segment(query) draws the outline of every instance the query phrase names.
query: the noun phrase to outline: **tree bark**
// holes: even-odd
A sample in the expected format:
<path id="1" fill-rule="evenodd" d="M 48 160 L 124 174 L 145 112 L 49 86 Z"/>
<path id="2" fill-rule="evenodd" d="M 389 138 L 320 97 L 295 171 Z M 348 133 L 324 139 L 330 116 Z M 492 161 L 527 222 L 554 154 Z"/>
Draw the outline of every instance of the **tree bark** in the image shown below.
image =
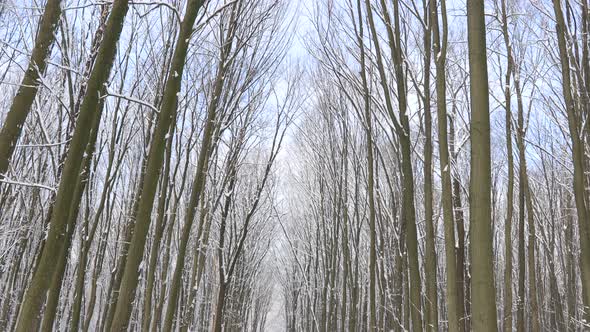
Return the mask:
<path id="1" fill-rule="evenodd" d="M 470 76 L 471 118 L 470 128 L 471 142 L 470 220 L 472 291 L 472 330 L 477 331 L 497 331 L 493 261 L 492 257 L 493 253 L 491 223 L 491 167 L 489 103 L 486 46 L 484 6 L 484 0 L 469 0 L 467 4 L 469 61 Z"/>
<path id="2" fill-rule="evenodd" d="M 426 297 L 425 300 L 426 317 L 425 324 L 427 330 L 438 331 L 438 315 L 437 262 L 434 225 L 432 175 L 432 156 L 433 152 L 432 139 L 432 126 L 430 78 L 431 73 L 432 31 L 433 27 L 432 20 L 433 11 L 437 13 L 433 7 L 433 1 L 424 1 L 424 19 L 427 23 L 424 29 L 424 72 L 423 76 L 424 84 L 424 124 L 425 132 L 424 155 L 424 199 L 425 221 L 425 278 Z"/>
<path id="3" fill-rule="evenodd" d="M 512 311 L 512 303 L 513 299 L 512 292 L 512 232 L 513 213 L 514 207 L 513 203 L 514 199 L 514 163 L 512 139 L 511 92 L 510 88 L 513 68 L 513 61 L 512 50 L 508 28 L 508 18 L 506 6 L 506 0 L 501 0 L 501 7 L 502 29 L 507 55 L 507 68 L 505 78 L 504 99 L 505 97 L 505 133 L 507 149 L 507 161 L 508 173 L 506 218 L 504 236 L 505 245 L 504 296 L 504 314 L 503 323 L 505 332 L 511 332 L 513 319 Z"/>

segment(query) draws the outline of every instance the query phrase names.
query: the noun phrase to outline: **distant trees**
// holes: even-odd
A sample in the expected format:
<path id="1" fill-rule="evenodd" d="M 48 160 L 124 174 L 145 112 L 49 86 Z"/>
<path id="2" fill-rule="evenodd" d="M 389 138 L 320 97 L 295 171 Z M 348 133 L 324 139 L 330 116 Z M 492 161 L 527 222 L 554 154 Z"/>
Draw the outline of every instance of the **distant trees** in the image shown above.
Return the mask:
<path id="1" fill-rule="evenodd" d="M 467 25 L 455 16 L 447 27 L 446 2 L 403 1 L 396 13 L 395 3 L 335 1 L 316 4 L 313 17 L 313 37 L 309 38 L 308 49 L 316 61 L 312 91 L 315 98 L 299 128 L 297 166 L 292 175 L 300 186 L 291 190 L 288 224 L 305 226 L 285 229 L 284 249 L 293 264 L 284 270 L 284 279 L 290 281 L 285 296 L 289 329 L 355 330 L 377 325 L 376 329 L 415 328 L 412 302 L 424 307 L 424 328 L 438 325 L 449 330 L 513 330 L 513 318 L 517 329 L 539 329 L 543 324 L 585 326 L 578 312 L 568 318 L 565 307 L 580 308 L 571 290 L 566 297 L 558 295 L 559 289 L 580 287 L 575 278 L 558 276 L 561 268 L 577 275 L 572 258 L 577 255 L 576 245 L 568 240 L 573 234 L 571 228 L 556 230 L 557 215 L 567 216 L 566 196 L 550 210 L 547 206 L 556 203 L 554 195 L 538 192 L 542 186 L 550 193 L 557 186 L 568 192 L 570 177 L 557 169 L 549 171 L 549 159 L 569 168 L 572 160 L 564 156 L 568 142 L 549 134 L 555 130 L 563 137 L 570 137 L 558 110 L 561 100 L 554 87 L 560 76 L 551 62 L 541 60 L 549 49 L 534 41 L 533 34 L 555 41 L 557 36 L 547 30 L 541 9 L 507 0 L 489 8 L 482 1 L 451 5 L 454 13 L 469 7 Z M 412 297 L 411 261 L 393 260 L 406 250 L 410 258 L 412 250 L 402 245 L 412 238 L 405 227 L 408 196 L 420 203 L 409 209 L 416 214 L 419 276 L 425 278 L 426 292 L 416 301 Z M 411 161 L 423 165 L 410 171 L 415 185 L 413 194 L 404 180 L 404 137 L 409 136 Z M 581 5 L 568 23 L 582 31 L 584 9 Z M 335 276 L 330 264 L 335 254 L 341 262 Z M 332 288 L 336 279 L 338 292 L 315 291 L 319 286 Z M 410 119 L 408 128 L 401 125 L 400 109 Z M 438 280 L 448 285 L 445 291 L 430 286 Z M 548 180 L 558 173 L 564 182 L 559 185 Z M 330 295 L 339 297 L 340 306 L 334 307 Z M 557 309 L 554 314 L 543 313 L 542 307 Z M 580 34 L 565 40 L 588 40 Z M 578 43 L 576 54 L 583 56 L 583 47 Z M 399 72 L 398 45 L 403 59 Z M 469 197 L 469 209 L 463 205 L 463 197 Z M 436 315 L 435 306 L 448 308 Z M 556 254 L 568 257 L 559 264 Z M 499 118 L 497 109 L 507 110 Z M 441 167 L 432 169 L 433 160 Z M 327 224 L 326 216 L 336 217 Z M 514 195 L 521 203 L 513 205 Z M 319 246 L 320 257 L 313 256 Z M 518 153 L 513 152 L 515 140 Z"/>

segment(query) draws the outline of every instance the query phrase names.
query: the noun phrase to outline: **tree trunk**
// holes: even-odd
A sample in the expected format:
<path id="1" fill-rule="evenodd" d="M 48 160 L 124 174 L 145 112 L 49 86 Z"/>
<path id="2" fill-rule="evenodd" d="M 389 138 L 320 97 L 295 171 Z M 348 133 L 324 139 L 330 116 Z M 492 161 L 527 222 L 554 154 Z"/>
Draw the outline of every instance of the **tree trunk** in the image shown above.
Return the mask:
<path id="1" fill-rule="evenodd" d="M 553 4 L 556 21 L 556 27 L 560 57 L 562 77 L 562 87 L 567 115 L 571 141 L 572 141 L 572 152 L 574 172 L 573 179 L 574 195 L 578 219 L 578 226 L 580 246 L 580 264 L 582 288 L 582 296 L 584 308 L 584 319 L 590 322 L 590 237 L 587 201 L 585 189 L 584 145 L 581 138 L 581 134 L 578 126 L 581 122 L 576 113 L 576 108 L 572 94 L 572 87 L 571 83 L 568 47 L 566 39 L 566 29 L 560 0 L 553 0 Z"/>
<path id="2" fill-rule="evenodd" d="M 214 320 L 214 324 L 211 331 L 217 332 L 221 332 L 223 328 L 223 314 L 225 302 L 226 284 L 222 281 L 220 281 L 219 289 L 218 290 L 218 294 L 215 311 Z"/>
<path id="3" fill-rule="evenodd" d="M 424 30 L 424 73 L 423 77 L 424 83 L 424 122 L 425 132 L 424 155 L 424 199 L 425 221 L 425 268 L 425 284 L 426 292 L 425 303 L 426 315 L 425 325 L 427 330 L 432 331 L 438 331 L 438 312 L 437 277 L 437 261 L 435 239 L 435 232 L 433 222 L 433 200 L 432 177 L 432 123 L 430 87 L 432 34 L 432 21 L 433 1 L 424 1 L 424 18 L 428 23 Z"/>
<path id="4" fill-rule="evenodd" d="M 432 26 L 434 42 L 433 41 L 434 51 L 437 55 L 435 60 L 436 68 L 437 110 L 440 165 L 442 185 L 442 198 L 445 240 L 445 254 L 447 281 L 447 297 L 448 327 L 449 331 L 458 331 L 462 330 L 459 323 L 464 314 L 464 307 L 458 296 L 458 287 L 464 287 L 457 283 L 457 277 L 458 271 L 456 262 L 455 243 L 455 228 L 451 174 L 451 161 L 449 155 L 447 124 L 446 91 L 446 58 L 447 36 L 446 7 L 445 0 L 441 0 L 442 30 L 442 36 L 440 36 L 438 18 L 438 11 L 436 7 L 436 2 L 432 1 Z"/>
<path id="5" fill-rule="evenodd" d="M 128 0 L 119 0 L 114 3 L 105 31 L 94 68 L 89 78 L 87 92 L 81 105 L 74 134 L 69 149 L 49 225 L 49 230 L 39 265 L 32 279 L 24 300 L 18 320 L 16 331 L 26 331 L 31 330 L 37 325 L 50 283 L 57 269 L 53 258 L 63 252 L 70 207 L 73 200 L 74 192 L 71 188 L 76 184 L 81 170 L 83 155 L 89 142 L 92 129 L 95 123 L 100 122 L 100 111 L 98 107 L 99 101 L 99 94 L 108 78 L 113 64 L 117 44 L 123 26 L 123 22 L 128 9 Z"/>
<path id="6" fill-rule="evenodd" d="M 186 13 L 181 25 L 180 31 L 177 40 L 171 68 L 164 92 L 162 105 L 151 142 L 145 174 L 145 181 L 141 190 L 142 194 L 139 198 L 137 217 L 126 261 L 112 324 L 109 330 L 118 331 L 127 329 L 138 280 L 139 267 L 145 248 L 145 243 L 151 220 L 151 213 L 155 197 L 159 175 L 162 168 L 166 136 L 170 129 L 172 122 L 176 119 L 177 107 L 177 94 L 181 86 L 181 81 L 188 49 L 188 43 L 193 32 L 193 26 L 200 8 L 206 0 L 191 0 L 187 6 Z"/>
<path id="7" fill-rule="evenodd" d="M 507 200 L 505 228 L 504 235 L 505 247 L 504 294 L 504 314 L 503 323 L 505 332 L 511 332 L 513 319 L 512 311 L 512 302 L 513 300 L 512 291 L 512 227 L 514 204 L 513 206 L 514 194 L 514 163 L 512 141 L 512 131 L 511 126 L 512 122 L 511 109 L 511 89 L 510 91 L 513 67 L 513 59 L 510 38 L 508 31 L 508 17 L 506 7 L 506 0 L 501 0 L 502 29 L 507 55 L 507 68 L 505 78 L 504 99 L 505 97 L 505 120 L 507 152 L 508 181 L 507 186 Z"/>
<path id="8" fill-rule="evenodd" d="M 525 170 L 525 187 L 527 211 L 527 215 L 529 231 L 528 238 L 528 272 L 529 290 L 530 316 L 530 323 L 529 330 L 534 331 L 541 331 L 540 326 L 539 309 L 537 293 L 537 283 L 535 258 L 535 237 L 534 210 L 529 184 L 528 175 Z"/>
<path id="9" fill-rule="evenodd" d="M 472 289 L 472 330 L 477 331 L 497 331 L 493 261 L 492 257 L 493 253 L 491 222 L 491 166 L 489 101 L 486 48 L 484 5 L 484 0 L 469 0 L 467 4 L 469 61 L 470 76 L 471 118 L 470 128 L 471 140 L 471 172 L 470 195 L 470 221 Z"/>
<path id="10" fill-rule="evenodd" d="M 234 33 L 236 28 L 236 11 L 234 6 L 231 16 L 227 35 L 221 48 L 219 62 L 213 90 L 212 99 L 208 107 L 207 116 L 201 146 L 198 157 L 191 195 L 188 205 L 177 256 L 177 260 L 170 288 L 168 303 L 164 325 L 164 330 L 169 331 L 172 329 L 172 322 L 178 297 L 181 279 L 189 238 L 200 200 L 206 182 L 208 165 L 210 153 L 209 152 L 213 143 L 213 138 L 216 125 L 216 118 L 218 110 L 218 106 L 224 86 L 226 71 L 229 64 L 228 58 L 232 49 Z"/>
<path id="11" fill-rule="evenodd" d="M 369 235 L 370 239 L 369 250 L 369 308 L 368 331 L 373 331 L 377 330 L 376 283 L 377 254 L 376 251 L 376 220 L 374 190 L 374 168 L 372 124 L 372 115 L 370 109 L 370 98 L 366 73 L 365 52 L 363 38 L 363 21 L 360 0 L 357 0 L 357 6 L 359 30 L 357 34 L 357 39 L 360 49 L 360 58 L 361 74 L 363 89 L 362 93 L 364 103 L 363 107 L 364 113 L 363 112 L 364 119 L 366 144 L 367 164 L 367 194 L 369 207 Z"/>
<path id="12" fill-rule="evenodd" d="M 162 182 L 160 186 L 161 193 L 158 201 L 156 229 L 149 258 L 149 263 L 146 281 L 143 310 L 142 331 L 149 331 L 151 319 L 152 319 L 152 298 L 155 280 L 155 277 L 161 241 L 166 225 L 167 217 L 165 216 L 167 207 L 170 200 L 168 196 L 168 188 L 170 176 L 169 172 L 170 166 L 170 162 L 172 151 L 172 147 L 173 135 L 170 135 L 167 141 L 166 159 L 164 169 Z"/>
<path id="13" fill-rule="evenodd" d="M 18 90 L 13 100 L 10 108 L 0 132 L 0 180 L 2 180 L 8 171 L 9 164 L 17 142 L 25 122 L 36 96 L 40 82 L 40 77 L 45 71 L 49 54 L 55 39 L 55 30 L 61 15 L 61 0 L 48 0 L 45 7 L 39 26 L 37 35 L 29 64 Z"/>

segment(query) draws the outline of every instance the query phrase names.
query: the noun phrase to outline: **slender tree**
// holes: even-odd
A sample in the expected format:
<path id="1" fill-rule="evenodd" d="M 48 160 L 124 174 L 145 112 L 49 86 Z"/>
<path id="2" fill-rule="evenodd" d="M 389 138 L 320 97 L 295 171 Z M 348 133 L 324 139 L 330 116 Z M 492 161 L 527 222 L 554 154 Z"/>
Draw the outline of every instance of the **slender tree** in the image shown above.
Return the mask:
<path id="1" fill-rule="evenodd" d="M 453 210 L 453 198 L 451 178 L 451 167 L 448 144 L 446 97 L 446 75 L 445 71 L 447 40 L 447 31 L 446 4 L 445 0 L 441 0 L 442 30 L 442 35 L 439 28 L 438 11 L 435 1 L 432 1 L 432 15 L 433 49 L 437 55 L 435 60 L 436 70 L 437 110 L 440 168 L 442 183 L 442 198 L 445 240 L 445 255 L 447 279 L 447 306 L 449 326 L 449 331 L 460 331 L 460 321 L 463 315 L 464 307 L 462 301 L 459 300 L 459 286 L 462 290 L 463 285 L 458 283 L 457 272 L 455 246 L 455 224 Z"/>
<path id="2" fill-rule="evenodd" d="M 166 136 L 170 130 L 171 124 L 176 118 L 177 108 L 177 94 L 180 90 L 190 38 L 193 33 L 193 27 L 199 11 L 206 0 L 190 0 L 187 5 L 185 15 L 181 23 L 180 30 L 176 41 L 176 45 L 163 95 L 162 104 L 158 116 L 150 146 L 145 171 L 145 179 L 140 190 L 141 194 L 138 198 L 138 206 L 136 220 L 133 226 L 133 233 L 127 255 L 122 258 L 125 262 L 122 279 L 115 306 L 114 317 L 110 327 L 113 332 L 127 329 L 131 312 L 131 308 L 138 282 L 139 266 L 143 257 L 147 235 L 151 220 L 151 215 L 159 176 L 162 168 Z"/>
<path id="3" fill-rule="evenodd" d="M 62 256 L 67 251 L 66 228 L 69 218 L 70 208 L 75 191 L 70 189 L 77 183 L 82 165 L 82 161 L 88 144 L 93 126 L 99 122 L 101 111 L 98 107 L 100 100 L 100 92 L 104 90 L 104 85 L 108 79 L 113 65 L 116 48 L 123 26 L 124 19 L 128 9 L 128 0 L 119 0 L 114 3 L 105 30 L 94 68 L 87 83 L 87 90 L 80 108 L 75 130 L 65 162 L 50 221 L 48 235 L 36 270 L 26 293 L 16 327 L 16 331 L 28 331 L 36 329 L 41 318 L 40 314 L 45 300 L 47 291 L 58 267 L 54 262 L 55 255 Z"/>
<path id="4" fill-rule="evenodd" d="M 505 131 L 507 154 L 508 180 L 507 179 L 506 217 L 504 233 L 505 249 L 504 290 L 504 316 L 503 321 L 504 331 L 512 331 L 513 313 L 512 304 L 513 300 L 512 291 L 512 227 L 514 208 L 514 161 L 512 141 L 511 85 L 513 66 L 514 62 L 510 37 L 508 29 L 508 18 L 506 0 L 500 0 L 500 12 L 503 38 L 506 49 L 507 61 L 505 79 L 504 98 L 505 106 Z"/>
<path id="5" fill-rule="evenodd" d="M 414 189 L 411 154 L 411 146 L 409 120 L 407 105 L 406 76 L 404 72 L 404 60 L 401 45 L 401 38 L 399 6 L 398 1 L 394 1 L 393 23 L 385 2 L 380 2 L 388 37 L 388 44 L 395 70 L 396 87 L 399 117 L 394 111 L 391 93 L 376 26 L 374 20 L 372 7 L 368 0 L 365 1 L 370 30 L 375 48 L 375 55 L 380 77 L 380 83 L 384 93 L 387 111 L 395 127 L 400 143 L 402 156 L 401 160 L 402 176 L 402 227 L 407 249 L 407 256 L 410 278 L 410 309 L 413 328 L 422 329 L 421 304 L 421 287 L 418 257 L 418 246 L 414 199 Z"/>
<path id="6" fill-rule="evenodd" d="M 0 180 L 2 180 L 6 174 L 17 142 L 21 134 L 22 128 L 30 112 L 38 91 L 40 83 L 40 78 L 44 73 L 47 66 L 47 59 L 49 55 L 53 44 L 55 40 L 55 34 L 61 14 L 61 0 L 48 0 L 39 23 L 38 31 L 27 70 L 25 72 L 17 93 L 13 100 L 4 122 L 0 131 Z M 4 3 L 0 6 L 4 7 Z"/>
<path id="7" fill-rule="evenodd" d="M 368 330 L 373 331 L 377 330 L 377 318 L 376 267 L 377 263 L 376 242 L 376 220 L 374 186 L 374 160 L 373 129 L 369 87 L 367 78 L 365 49 L 363 32 L 364 30 L 361 5 L 360 0 L 357 1 L 358 23 L 357 41 L 360 49 L 361 78 L 363 101 L 363 118 L 365 127 L 367 166 L 367 190 L 369 214 L 369 230 L 370 234 L 369 255 L 369 311 Z"/>
<path id="8" fill-rule="evenodd" d="M 177 257 L 177 261 L 172 279 L 164 326 L 164 330 L 172 330 L 172 322 L 176 309 L 180 284 L 180 278 L 184 267 L 184 263 L 189 237 L 199 204 L 200 199 L 206 182 L 206 176 L 205 171 L 209 162 L 209 151 L 212 147 L 214 134 L 219 110 L 219 103 L 224 85 L 227 69 L 232 64 L 228 59 L 233 48 L 236 26 L 236 17 L 242 2 L 240 1 L 232 7 L 231 16 L 228 23 L 227 34 L 222 40 L 219 60 L 211 100 L 208 106 L 203 136 L 188 206 L 187 205 L 186 219 L 183 227 L 181 240 Z"/>
<path id="9" fill-rule="evenodd" d="M 438 312 L 437 259 L 435 245 L 434 214 L 433 201 L 432 160 L 433 153 L 432 134 L 432 124 L 431 95 L 430 84 L 432 53 L 432 35 L 434 26 L 432 15 L 438 15 L 434 1 L 423 1 L 425 26 L 424 31 L 424 73 L 423 77 L 424 85 L 424 129 L 425 133 L 424 154 L 424 203 L 425 225 L 425 274 L 426 297 L 425 301 L 426 313 L 426 323 L 427 328 L 433 331 L 438 331 Z"/>
<path id="10" fill-rule="evenodd" d="M 559 0 L 553 0 L 553 5 L 556 22 L 556 29 L 560 59 L 560 63 L 562 79 L 562 90 L 565 103 L 565 107 L 572 146 L 571 150 L 573 163 L 573 185 L 574 197 L 578 220 L 577 220 L 579 236 L 580 250 L 580 256 L 579 254 L 582 288 L 582 297 L 584 308 L 584 317 L 586 321 L 590 321 L 590 278 L 590 241 L 589 210 L 587 204 L 585 185 L 587 182 L 585 175 L 584 146 L 582 138 L 583 133 L 579 127 L 580 119 L 580 103 L 575 102 L 572 89 L 573 85 L 571 74 L 572 70 L 570 66 L 570 47 L 567 41 L 567 29 L 564 18 L 562 7 L 562 2 Z M 585 50 L 589 47 L 586 45 Z"/>

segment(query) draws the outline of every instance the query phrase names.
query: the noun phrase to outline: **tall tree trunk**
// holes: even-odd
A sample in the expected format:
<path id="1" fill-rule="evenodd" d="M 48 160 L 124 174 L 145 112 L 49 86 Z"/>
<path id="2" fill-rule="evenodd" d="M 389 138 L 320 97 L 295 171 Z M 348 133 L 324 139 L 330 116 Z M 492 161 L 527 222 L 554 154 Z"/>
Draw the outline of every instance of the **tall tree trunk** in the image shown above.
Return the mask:
<path id="1" fill-rule="evenodd" d="M 372 37 L 375 45 L 375 52 L 380 78 L 380 83 L 384 92 L 387 110 L 395 126 L 400 143 L 402 157 L 401 162 L 402 184 L 402 209 L 401 218 L 405 235 L 408 265 L 410 272 L 410 299 L 409 299 L 412 328 L 418 330 L 422 330 L 421 289 L 421 282 L 418 258 L 418 244 L 414 200 L 414 187 L 411 154 L 411 143 L 409 121 L 407 111 L 406 80 L 404 59 L 401 47 L 401 38 L 399 4 L 397 0 L 393 0 L 393 23 L 391 19 L 385 1 L 381 0 L 381 7 L 388 38 L 388 42 L 392 60 L 394 65 L 399 113 L 399 122 L 394 110 L 391 94 L 379 44 L 379 39 L 374 20 L 370 2 L 365 0 L 368 19 Z"/>
<path id="2" fill-rule="evenodd" d="M 41 327 L 43 331 L 48 331 L 52 329 L 55 318 L 65 271 L 67 266 L 69 250 L 72 238 L 76 228 L 76 222 L 78 217 L 80 205 L 88 180 L 91 165 L 98 133 L 98 123 L 95 123 L 92 129 L 91 137 L 86 149 L 81 175 L 78 177 L 77 182 L 74 188 L 74 196 L 70 206 L 70 211 L 68 217 L 67 228 L 67 234 L 60 252 L 57 256 L 57 270 L 54 272 L 53 279 L 48 290 L 48 297 L 43 318 Z M 100 101 L 98 108 L 102 109 L 104 103 Z M 86 267 L 78 267 L 83 270 Z M 96 114 L 101 113 L 98 109 Z"/>
<path id="3" fill-rule="evenodd" d="M 524 109 L 519 70 L 514 72 L 514 79 L 517 101 L 517 118 L 518 123 L 517 140 L 520 161 L 519 166 L 519 184 L 520 182 L 519 204 L 522 211 L 518 214 L 523 219 L 519 237 L 524 245 L 524 213 L 525 207 L 527 212 L 528 237 L 528 255 L 526 264 L 528 268 L 529 296 L 528 296 L 530 308 L 529 326 L 529 330 L 538 331 L 540 327 L 538 313 L 538 306 L 536 290 L 536 276 L 534 256 L 535 252 L 535 235 L 534 212 L 528 177 L 525 140 L 527 128 L 524 117 Z M 524 259 L 524 246 L 519 254 L 519 259 L 524 260 L 519 263 L 520 267 L 520 277 L 524 285 L 525 264 Z M 522 310 L 524 314 L 525 303 L 524 298 L 524 288 L 522 296 Z M 524 329 L 524 320 L 521 327 L 519 322 L 518 328 Z"/>
<path id="4" fill-rule="evenodd" d="M 506 6 L 506 0 L 501 0 L 502 29 L 507 55 L 507 68 L 505 78 L 504 98 L 505 100 L 505 133 L 507 149 L 507 163 L 508 171 L 506 220 L 504 233 L 505 244 L 504 297 L 504 314 L 503 323 L 505 332 L 511 332 L 513 318 L 512 311 L 512 302 L 513 300 L 512 291 L 512 227 L 514 204 L 513 206 L 514 194 L 514 162 L 512 142 L 512 131 L 511 126 L 512 122 L 511 109 L 511 89 L 510 91 L 513 67 L 513 59 L 510 38 L 508 31 L 508 18 Z"/>
<path id="5" fill-rule="evenodd" d="M 227 189 L 230 194 L 225 196 L 223 208 L 220 219 L 219 234 L 219 244 L 216 252 L 218 269 L 218 277 L 219 281 L 218 294 L 216 305 L 215 315 L 213 319 L 213 323 L 212 330 L 215 332 L 221 332 L 223 328 L 223 312 L 224 310 L 226 291 L 232 276 L 227 276 L 226 263 L 224 263 L 225 249 L 225 241 L 227 221 L 233 199 L 236 180 L 236 168 L 235 161 L 230 161 L 228 167 L 229 184 Z"/>
<path id="6" fill-rule="evenodd" d="M 39 26 L 37 35 L 27 70 L 25 72 L 17 93 L 14 98 L 7 114 L 3 125 L 0 131 L 0 180 L 2 180 L 7 172 L 11 158 L 25 122 L 36 96 L 40 82 L 40 77 L 45 71 L 47 64 L 47 59 L 50 53 L 51 47 L 55 39 L 55 31 L 61 15 L 61 0 L 48 0 L 45 7 Z"/>
<path id="7" fill-rule="evenodd" d="M 555 15 L 562 77 L 562 86 L 572 146 L 573 167 L 574 167 L 573 181 L 574 195 L 578 220 L 577 219 L 580 245 L 580 264 L 582 288 L 582 296 L 584 308 L 584 319 L 590 322 L 590 227 L 589 214 L 585 189 L 584 145 L 582 141 L 580 130 L 578 126 L 581 121 L 577 115 L 576 107 L 572 93 L 572 83 L 570 73 L 570 60 L 566 36 L 567 32 L 562 9 L 561 0 L 553 0 L 553 4 Z"/>
<path id="8" fill-rule="evenodd" d="M 402 198 L 403 202 L 402 209 L 402 219 L 406 227 L 407 234 L 406 241 L 406 246 L 408 254 L 409 278 L 409 300 L 412 329 L 417 330 L 423 329 L 422 320 L 421 291 L 421 281 L 418 256 L 418 239 L 414 201 L 414 190 L 411 149 L 410 127 L 407 109 L 406 82 L 406 76 L 404 73 L 404 61 L 401 48 L 401 37 L 399 5 L 398 0 L 394 0 L 394 32 L 388 31 L 388 37 L 395 36 L 395 41 L 396 49 L 392 50 L 395 70 L 399 111 L 401 127 L 399 137 L 401 145 L 402 159 Z M 388 22 L 389 15 L 385 9 L 386 25 L 390 28 L 392 23 Z"/>
<path id="9" fill-rule="evenodd" d="M 185 222 L 182 230 L 181 241 L 179 245 L 176 264 L 170 287 L 170 292 L 168 298 L 168 304 L 164 326 L 164 330 L 170 331 L 172 327 L 172 321 L 174 316 L 176 304 L 180 287 L 181 278 L 190 234 L 197 211 L 206 180 L 206 165 L 209 161 L 209 150 L 212 144 L 212 140 L 215 124 L 215 120 L 217 109 L 217 101 L 223 85 L 223 70 L 221 69 L 218 76 L 218 82 L 215 89 L 213 100 L 210 104 L 205 126 L 204 135 L 197 163 L 196 172 L 188 205 L 186 215 Z M 222 62 L 226 61 L 223 58 Z"/>
<path id="10" fill-rule="evenodd" d="M 63 251 L 70 208 L 75 193 L 71 188 L 75 185 L 80 173 L 84 153 L 90 139 L 91 129 L 95 123 L 100 122 L 100 111 L 97 107 L 100 101 L 99 94 L 108 78 L 113 65 L 116 48 L 128 8 L 128 0 L 119 0 L 114 2 L 95 64 L 87 84 L 87 90 L 80 108 L 75 130 L 65 163 L 49 226 L 49 230 L 40 261 L 31 281 L 20 312 L 16 331 L 26 331 L 31 330 L 37 325 L 50 283 L 57 269 L 54 260 L 55 255 Z"/>
<path id="11" fill-rule="evenodd" d="M 115 307 L 114 317 L 110 327 L 110 331 L 118 331 L 127 329 L 138 280 L 139 266 L 143 256 L 147 234 L 150 226 L 151 216 L 159 175 L 162 168 L 166 136 L 170 129 L 172 122 L 176 119 L 177 107 L 177 94 L 180 90 L 189 41 L 193 31 L 193 26 L 200 8 L 206 0 L 191 0 L 187 5 L 185 16 L 181 24 L 180 31 L 176 43 L 176 48 L 172 59 L 172 63 L 164 92 L 163 99 L 149 151 L 145 174 L 145 178 L 139 199 L 137 217 L 126 260 L 119 293 Z"/>
<path id="12" fill-rule="evenodd" d="M 236 27 L 236 16 L 240 6 L 235 4 L 232 10 L 227 34 L 224 39 L 224 43 L 221 47 L 217 71 L 212 94 L 212 99 L 208 107 L 207 116 L 201 146 L 198 157 L 195 174 L 190 199 L 188 203 L 185 221 L 183 228 L 177 256 L 177 260 L 174 272 L 170 286 L 170 292 L 168 298 L 168 303 L 164 325 L 164 330 L 169 331 L 172 329 L 172 323 L 174 316 L 176 304 L 178 300 L 178 294 L 181 284 L 181 279 L 189 238 L 202 194 L 205 187 L 209 158 L 216 126 L 216 120 L 220 100 L 224 85 L 226 72 L 231 63 L 228 59 L 234 45 L 234 38 Z"/>
<path id="13" fill-rule="evenodd" d="M 432 161 L 433 148 L 432 145 L 432 123 L 430 87 L 432 38 L 432 21 L 433 1 L 424 1 L 424 18 L 428 23 L 424 30 L 424 72 L 423 76 L 424 84 L 424 122 L 425 132 L 424 155 L 424 198 L 425 220 L 425 271 L 425 281 L 426 295 L 425 302 L 426 316 L 425 325 L 427 330 L 438 331 L 437 259 L 435 245 L 435 234 L 433 220 L 433 214 Z"/>
<path id="14" fill-rule="evenodd" d="M 84 153 L 83 164 L 81 172 L 78 177 L 71 203 L 67 226 L 66 227 L 68 234 L 58 256 L 58 269 L 54 274 L 52 283 L 49 289 L 49 293 L 41 328 L 45 331 L 50 330 L 54 322 L 63 279 L 68 260 L 72 237 L 76 228 L 76 224 L 82 199 L 88 180 L 91 170 L 90 168 L 95 151 L 95 147 L 98 136 L 101 115 L 104 107 L 105 99 L 101 98 L 94 113 L 94 118 L 90 132 L 90 137 Z M 100 41 L 104 33 L 106 15 L 103 15 L 95 37 L 96 42 Z M 120 98 L 115 105 L 115 109 L 118 110 L 120 106 Z M 104 88 L 99 91 L 99 95 L 103 96 L 105 92 Z M 78 271 L 85 271 L 85 266 Z M 109 176 L 110 168 L 107 173 Z M 111 146 L 113 148 L 114 140 Z M 112 157 L 110 161 L 112 164 Z"/>
<path id="15" fill-rule="evenodd" d="M 453 199 L 451 177 L 451 160 L 449 156 L 447 125 L 446 90 L 446 67 L 447 30 L 446 1 L 442 0 L 441 4 L 442 26 L 442 37 L 440 32 L 438 18 L 438 12 L 435 1 L 431 1 L 433 40 L 433 45 L 434 51 L 437 55 L 435 60 L 436 68 L 437 111 L 440 165 L 442 184 L 442 198 L 445 240 L 445 252 L 447 283 L 447 297 L 448 327 L 449 331 L 460 331 L 460 320 L 464 315 L 464 307 L 463 303 L 458 296 L 458 288 L 463 286 L 457 282 L 457 269 L 455 247 L 455 225 L 453 207 Z"/>
<path id="16" fill-rule="evenodd" d="M 343 224 L 343 239 L 342 237 L 343 257 L 342 291 L 341 302 L 341 332 L 350 331 L 355 332 L 354 301 L 350 305 L 350 309 L 348 309 L 349 305 L 349 293 L 353 293 L 349 290 L 349 282 L 352 263 L 350 250 L 349 229 L 349 215 L 348 204 L 349 182 L 349 157 L 348 125 L 346 112 L 344 110 L 342 115 L 343 141 L 342 164 L 341 168 L 342 172 L 343 182 L 340 187 L 340 210 L 342 214 Z M 293 301 L 297 301 L 296 296 Z M 296 325 L 292 324 L 293 328 Z M 360 9 L 360 2 L 358 6 Z"/>
<path id="17" fill-rule="evenodd" d="M 484 0 L 469 0 L 467 4 L 469 61 L 470 77 L 471 117 L 470 129 L 471 141 L 470 220 L 471 257 L 472 287 L 472 330 L 477 331 L 497 331 L 493 261 L 491 206 L 491 167 L 489 103 L 485 27 Z"/>
<path id="18" fill-rule="evenodd" d="M 365 55 L 365 51 L 363 39 L 363 21 L 360 0 L 357 1 L 358 24 L 357 40 L 360 48 L 360 58 L 361 74 L 363 89 L 362 93 L 364 102 L 363 109 L 366 143 L 367 167 L 367 192 L 369 208 L 369 235 L 370 239 L 369 250 L 369 309 L 368 330 L 373 331 L 377 330 L 376 283 L 376 268 L 377 264 L 376 241 L 376 219 L 374 189 L 374 169 L 372 116 L 370 108 L 370 98 L 366 70 Z"/>

